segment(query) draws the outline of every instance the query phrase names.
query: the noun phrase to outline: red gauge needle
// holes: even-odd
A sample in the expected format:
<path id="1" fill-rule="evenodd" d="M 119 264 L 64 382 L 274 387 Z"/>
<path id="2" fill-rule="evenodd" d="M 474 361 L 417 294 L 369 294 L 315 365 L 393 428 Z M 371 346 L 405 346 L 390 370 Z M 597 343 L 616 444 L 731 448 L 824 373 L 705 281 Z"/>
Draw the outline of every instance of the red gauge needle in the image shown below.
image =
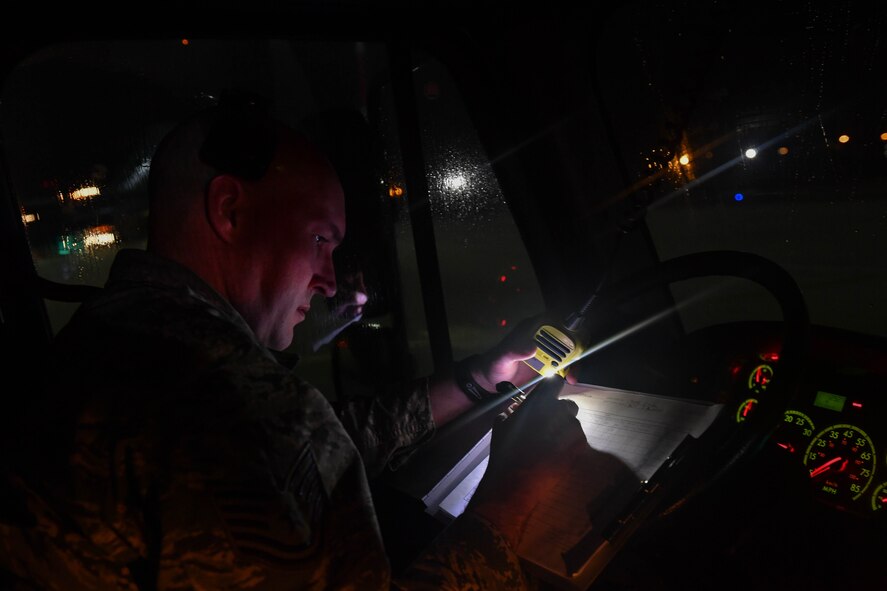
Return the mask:
<path id="1" fill-rule="evenodd" d="M 843 472 L 846 468 L 848 463 L 849 463 L 849 460 L 844 460 L 839 470 L 839 472 Z"/>
<path id="2" fill-rule="evenodd" d="M 794 453 L 795 449 L 791 444 L 787 443 L 777 443 L 777 445 L 784 449 L 788 450 L 789 452 Z"/>
<path id="3" fill-rule="evenodd" d="M 810 472 L 811 479 L 822 473 L 830 469 L 831 465 L 837 462 L 841 461 L 842 457 L 836 457 Z"/>

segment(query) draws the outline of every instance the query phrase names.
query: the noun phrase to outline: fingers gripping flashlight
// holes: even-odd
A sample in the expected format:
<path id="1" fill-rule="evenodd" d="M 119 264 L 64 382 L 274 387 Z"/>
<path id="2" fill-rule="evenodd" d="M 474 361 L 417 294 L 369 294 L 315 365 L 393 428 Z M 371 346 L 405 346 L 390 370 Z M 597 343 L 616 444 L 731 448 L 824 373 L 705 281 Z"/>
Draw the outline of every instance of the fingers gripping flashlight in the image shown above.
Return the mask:
<path id="1" fill-rule="evenodd" d="M 578 312 L 571 313 L 560 326 L 545 324 L 538 328 L 534 335 L 536 350 L 534 356 L 523 361 L 541 375 L 546 378 L 556 374 L 566 379 L 567 366 L 582 357 L 586 346 L 588 337 L 587 332 L 583 328 L 587 313 L 597 298 L 609 274 L 609 270 L 603 277 L 592 294 Z"/>
<path id="2" fill-rule="evenodd" d="M 564 328 L 558 328 L 552 325 L 543 325 L 535 332 L 534 339 L 537 348 L 534 356 L 524 362 L 545 378 L 555 374 L 565 377 L 567 366 L 575 360 L 582 352 L 583 348 L 579 340 L 578 335 Z"/>

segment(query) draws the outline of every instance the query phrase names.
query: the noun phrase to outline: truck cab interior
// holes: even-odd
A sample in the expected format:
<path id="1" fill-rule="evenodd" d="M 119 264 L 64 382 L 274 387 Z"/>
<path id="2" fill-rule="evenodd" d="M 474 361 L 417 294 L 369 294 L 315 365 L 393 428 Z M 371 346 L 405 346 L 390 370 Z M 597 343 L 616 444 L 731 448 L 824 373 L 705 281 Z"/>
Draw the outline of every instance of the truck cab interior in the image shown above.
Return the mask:
<path id="1" fill-rule="evenodd" d="M 348 237 L 337 257 L 341 293 L 358 278 L 369 299 L 360 318 L 342 329 L 335 322 L 336 301 L 315 302 L 291 345 L 302 375 L 333 399 L 370 395 L 393 382 L 449 370 L 455 362 L 494 345 L 525 318 L 544 318 L 555 324 L 584 311 L 584 357 L 571 368 L 583 383 L 722 404 L 723 412 L 693 450 L 679 476 L 665 483 L 590 588 L 595 589 L 879 589 L 887 586 L 887 279 L 887 9 L 840 0 L 829 3 L 628 2 L 589 10 L 556 2 L 522 10 L 503 2 L 434 6 L 299 3 L 210 14 L 149 15 L 135 27 L 99 24 L 86 15 L 27 34 L 4 23 L 0 112 L 0 238 L 0 337 L 3 363 L 4 453 L 14 449 L 19 413 L 39 372 L 41 354 L 81 300 L 102 286 L 116 251 L 146 246 L 148 164 L 157 142 L 176 121 L 232 89 L 265 95 L 278 116 L 312 135 L 325 147 L 342 179 L 348 201 Z M 380 519 L 396 571 L 444 525 L 423 511 L 422 494 L 489 425 L 488 416 L 453 426 L 403 467 L 374 482 Z"/>

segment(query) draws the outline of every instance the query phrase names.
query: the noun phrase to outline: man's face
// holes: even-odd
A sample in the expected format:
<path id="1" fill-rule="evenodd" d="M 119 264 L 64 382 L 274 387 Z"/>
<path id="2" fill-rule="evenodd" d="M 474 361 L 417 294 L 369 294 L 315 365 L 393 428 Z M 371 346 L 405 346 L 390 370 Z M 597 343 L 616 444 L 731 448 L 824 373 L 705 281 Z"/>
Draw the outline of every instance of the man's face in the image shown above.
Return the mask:
<path id="1" fill-rule="evenodd" d="M 343 192 L 335 173 L 325 159 L 300 143 L 284 142 L 265 177 L 259 181 L 245 184 L 251 204 L 244 219 L 246 240 L 240 265 L 246 277 L 237 306 L 262 342 L 271 349 L 282 350 L 290 345 L 294 326 L 305 319 L 313 296 L 332 297 L 337 290 L 332 257 L 333 251 L 342 240 L 345 230 L 345 209 Z"/>

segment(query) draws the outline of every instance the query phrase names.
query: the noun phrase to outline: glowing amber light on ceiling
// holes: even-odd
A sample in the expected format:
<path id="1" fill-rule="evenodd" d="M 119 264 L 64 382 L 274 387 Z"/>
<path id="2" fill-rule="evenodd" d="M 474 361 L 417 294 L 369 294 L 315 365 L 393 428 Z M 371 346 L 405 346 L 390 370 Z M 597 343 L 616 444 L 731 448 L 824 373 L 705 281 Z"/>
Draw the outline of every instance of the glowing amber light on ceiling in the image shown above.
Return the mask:
<path id="1" fill-rule="evenodd" d="M 686 154 L 684 154 L 680 156 L 679 161 L 680 164 L 685 166 L 689 164 L 690 160 L 689 156 Z"/>
<path id="2" fill-rule="evenodd" d="M 389 196 L 393 198 L 402 196 L 404 191 L 402 187 L 395 185 L 389 186 Z"/>
<path id="3" fill-rule="evenodd" d="M 777 153 L 780 155 L 786 155 L 789 153 L 789 149 L 787 147 L 783 146 L 778 148 Z"/>
<path id="4" fill-rule="evenodd" d="M 846 143 L 850 141 L 850 137 L 846 134 L 843 134 L 838 137 L 838 142 L 841 143 Z"/>

